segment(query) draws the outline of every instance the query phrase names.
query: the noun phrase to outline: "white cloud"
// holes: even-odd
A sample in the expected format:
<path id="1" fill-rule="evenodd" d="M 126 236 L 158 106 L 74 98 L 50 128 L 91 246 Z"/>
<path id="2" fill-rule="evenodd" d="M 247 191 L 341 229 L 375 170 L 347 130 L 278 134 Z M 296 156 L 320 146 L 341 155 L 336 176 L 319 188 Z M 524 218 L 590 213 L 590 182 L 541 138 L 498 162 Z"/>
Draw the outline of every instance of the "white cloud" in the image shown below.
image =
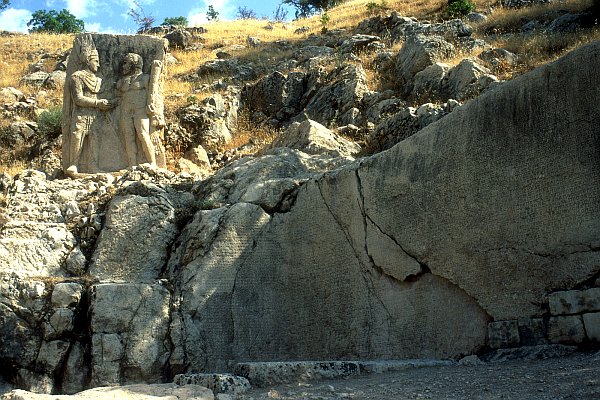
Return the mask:
<path id="1" fill-rule="evenodd" d="M 230 0 L 203 0 L 204 8 L 197 7 L 191 10 L 188 15 L 189 26 L 196 26 L 204 24 L 208 21 L 206 15 L 207 10 L 209 5 L 212 5 L 219 14 L 219 19 L 224 20 L 229 20 L 234 18 L 236 11 L 235 5 L 230 4 Z"/>
<path id="2" fill-rule="evenodd" d="M 74 15 L 78 18 L 85 18 L 95 14 L 96 0 L 66 0 L 67 6 L 68 11 Z"/>
<path id="3" fill-rule="evenodd" d="M 115 34 L 124 33 L 118 31 L 114 28 L 112 27 L 108 27 L 104 28 L 101 23 L 95 22 L 91 22 L 93 23 L 86 23 L 85 25 L 86 31 L 100 33 L 111 34 Z"/>
<path id="4" fill-rule="evenodd" d="M 31 21 L 32 14 L 29 10 L 9 8 L 0 13 L 0 25 L 4 31 L 5 30 L 15 32 L 21 32 L 25 33 L 28 32 L 27 22 Z"/>

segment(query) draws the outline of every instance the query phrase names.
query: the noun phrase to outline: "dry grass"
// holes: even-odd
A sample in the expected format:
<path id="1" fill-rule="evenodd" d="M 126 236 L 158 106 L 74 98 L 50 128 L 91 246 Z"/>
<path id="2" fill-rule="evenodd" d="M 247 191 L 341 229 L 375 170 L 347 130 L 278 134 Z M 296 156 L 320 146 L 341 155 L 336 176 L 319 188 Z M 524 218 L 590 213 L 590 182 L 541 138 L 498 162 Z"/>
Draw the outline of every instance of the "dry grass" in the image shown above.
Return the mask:
<path id="1" fill-rule="evenodd" d="M 73 35 L 56 35 L 42 34 L 18 35 L 2 37 L 0 48 L 0 83 L 0 87 L 12 86 L 17 88 L 27 95 L 36 95 L 39 89 L 26 86 L 19 80 L 27 73 L 29 65 L 40 60 L 41 55 L 45 53 L 54 54 L 59 54 L 71 48 L 73 40 Z M 51 71 L 56 62 L 56 58 L 48 58 L 44 65 L 47 71 Z"/>
<path id="2" fill-rule="evenodd" d="M 238 123 L 237 130 L 233 135 L 232 141 L 225 146 L 223 150 L 239 149 L 241 155 L 255 154 L 269 144 L 272 143 L 279 133 L 274 127 L 265 124 L 259 125 L 252 121 L 247 110 L 243 110 L 238 117 Z"/>
<path id="3" fill-rule="evenodd" d="M 557 17 L 560 12 L 579 12 L 589 8 L 592 4 L 592 0 L 563 0 L 534 6 L 517 9 L 499 7 L 495 8 L 486 21 L 478 24 L 473 24 L 476 34 L 481 37 L 485 37 L 489 35 L 498 35 L 519 32 L 525 22 L 534 19 L 541 21 L 549 21 Z"/>
<path id="4" fill-rule="evenodd" d="M 220 50 L 230 51 L 243 63 L 253 63 L 257 69 L 267 73 L 273 70 L 274 65 L 289 58 L 310 34 L 320 34 L 322 26 L 319 14 L 309 18 L 286 23 L 272 23 L 272 29 L 264 29 L 270 24 L 264 20 L 219 21 L 206 24 L 207 32 L 196 39 L 204 45 L 201 49 L 189 51 L 177 50 L 172 53 L 179 62 L 169 66 L 165 83 L 165 104 L 168 119 L 175 120 L 174 111 L 194 101 L 200 101 L 212 94 L 204 87 L 220 77 L 205 76 L 193 81 L 184 78 L 195 73 L 204 62 L 216 59 L 216 52 Z M 559 57 L 565 53 L 583 44 L 600 38 L 600 27 L 582 33 L 553 35 L 541 34 L 526 36 L 519 33 L 524 22 L 531 19 L 548 20 L 556 17 L 560 9 L 575 12 L 588 8 L 593 0 L 565 0 L 539 6 L 520 9 L 510 9 L 496 8 L 485 22 L 474 25 L 476 37 L 484 39 L 496 47 L 502 47 L 521 56 L 521 64 L 515 69 L 507 70 L 502 79 L 520 74 Z M 39 89 L 22 85 L 19 79 L 27 73 L 29 65 L 38 61 L 43 53 L 58 54 L 72 47 L 73 35 L 57 35 L 35 34 L 6 36 L 0 37 L 0 87 L 14 86 L 29 96 L 37 96 L 39 107 L 59 106 L 62 101 L 62 89 L 46 91 L 45 96 L 39 96 Z M 329 21 L 327 29 L 347 29 L 348 33 L 362 21 L 385 9 L 398 11 L 401 15 L 416 17 L 420 20 L 440 21 L 447 18 L 445 11 L 448 0 L 350 0 L 328 11 Z M 277 133 L 273 128 L 252 124 L 247 115 L 240 115 L 238 130 L 225 150 L 251 144 L 247 149 L 272 141 Z M 370 88 L 379 91 L 384 90 L 391 85 L 389 80 L 380 76 L 373 62 L 374 53 L 364 53 L 358 55 L 367 74 Z M 24 166 L 22 162 L 6 159 L 0 162 L 0 172 L 14 173 Z M 257 37 L 264 44 L 258 48 L 247 47 L 241 50 L 230 50 L 231 46 L 238 45 L 247 46 L 248 36 Z M 492 2 L 480 0 L 477 7 L 481 11 L 488 9 Z M 461 54 L 456 59 L 444 61 L 453 66 L 466 56 L 475 54 Z M 279 40 L 285 40 L 291 45 L 284 50 L 273 43 Z M 400 40 L 387 50 L 397 53 L 403 44 Z M 54 66 L 56 58 L 49 58 L 44 66 L 48 71 Z M 295 30 L 303 26 L 309 27 L 308 32 L 296 35 Z M 367 3 L 376 3 L 379 7 L 369 9 Z"/>

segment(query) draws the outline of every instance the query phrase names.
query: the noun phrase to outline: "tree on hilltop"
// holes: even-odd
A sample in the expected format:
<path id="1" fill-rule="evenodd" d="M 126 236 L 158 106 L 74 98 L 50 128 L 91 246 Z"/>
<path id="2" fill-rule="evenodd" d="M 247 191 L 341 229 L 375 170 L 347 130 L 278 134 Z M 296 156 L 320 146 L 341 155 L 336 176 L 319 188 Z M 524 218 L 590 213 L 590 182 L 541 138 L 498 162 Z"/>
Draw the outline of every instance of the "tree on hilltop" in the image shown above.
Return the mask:
<path id="1" fill-rule="evenodd" d="M 0 10 L 7 8 L 10 4 L 10 0 L 1 0 L 0 3 Z"/>
<path id="2" fill-rule="evenodd" d="M 219 12 L 215 10 L 213 5 L 209 5 L 207 11 L 206 16 L 207 14 L 207 18 L 209 21 L 216 20 L 214 21 L 218 20 L 219 16 Z"/>
<path id="3" fill-rule="evenodd" d="M 296 8 L 296 18 L 305 18 L 310 16 L 318 12 L 322 11 L 326 11 L 330 8 L 335 6 L 341 3 L 341 0 L 283 0 L 281 4 L 287 4 L 291 5 Z"/>
<path id="4" fill-rule="evenodd" d="M 245 6 L 238 6 L 237 15 L 236 14 L 237 19 L 257 19 L 257 15 L 255 11 Z"/>
<path id="5" fill-rule="evenodd" d="M 65 9 L 59 12 L 55 10 L 45 11 L 47 10 L 38 10 L 33 13 L 31 19 L 27 24 L 30 33 L 68 33 L 76 33 L 83 32 L 85 28 L 83 21 L 77 18 L 67 10 Z"/>
<path id="6" fill-rule="evenodd" d="M 166 17 L 163 22 L 162 25 L 169 25 L 174 26 L 185 27 L 188 25 L 188 21 L 186 17 L 182 16 L 177 16 L 179 17 Z"/>

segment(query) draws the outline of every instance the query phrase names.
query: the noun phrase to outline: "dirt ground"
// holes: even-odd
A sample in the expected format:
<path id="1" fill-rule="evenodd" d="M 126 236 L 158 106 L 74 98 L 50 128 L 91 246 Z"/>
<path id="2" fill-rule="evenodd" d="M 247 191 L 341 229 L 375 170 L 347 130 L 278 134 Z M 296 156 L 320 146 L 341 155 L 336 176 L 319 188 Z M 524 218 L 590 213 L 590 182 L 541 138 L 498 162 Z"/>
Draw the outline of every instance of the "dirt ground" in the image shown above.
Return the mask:
<path id="1" fill-rule="evenodd" d="M 373 400 L 378 399 L 483 399 L 487 400 L 500 399 L 528 400 L 533 399 L 575 399 L 579 400 L 600 399 L 600 352 L 594 353 L 578 353 L 565 357 L 533 361 L 518 360 L 469 366 L 463 365 L 414 369 L 400 372 L 371 375 L 346 379 L 284 385 L 266 389 L 255 389 L 235 398 L 242 400 L 261 399 L 308 399 L 312 400 L 347 399 Z"/>
<path id="2" fill-rule="evenodd" d="M 351 378 L 282 385 L 263 389 L 258 388 L 237 396 L 227 396 L 219 395 L 216 399 L 259 400 L 257 399 L 310 400 L 355 399 L 359 400 L 456 399 L 508 400 L 557 399 L 589 400 L 600 399 L 600 351 L 590 353 L 577 353 L 564 357 L 533 361 L 517 360 L 494 363 L 485 363 L 477 365 L 461 365 L 442 367 L 419 368 L 384 374 L 374 374 Z M 0 396 L 11 388 L 0 380 Z"/>

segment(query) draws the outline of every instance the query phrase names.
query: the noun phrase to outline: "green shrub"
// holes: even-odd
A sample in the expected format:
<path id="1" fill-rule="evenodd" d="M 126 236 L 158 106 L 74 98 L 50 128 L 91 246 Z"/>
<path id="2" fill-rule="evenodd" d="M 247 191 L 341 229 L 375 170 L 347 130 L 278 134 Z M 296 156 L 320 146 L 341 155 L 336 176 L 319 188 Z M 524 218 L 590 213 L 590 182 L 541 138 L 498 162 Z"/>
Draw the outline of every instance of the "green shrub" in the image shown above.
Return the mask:
<path id="1" fill-rule="evenodd" d="M 451 18 L 458 18 L 466 15 L 471 12 L 475 10 L 475 3 L 471 0 L 449 0 L 448 5 L 448 13 Z"/>
<path id="2" fill-rule="evenodd" d="M 386 0 L 381 0 L 380 4 L 374 1 L 371 1 L 366 4 L 366 7 L 369 14 L 372 15 L 382 12 L 384 12 L 389 9 Z"/>
<path id="3" fill-rule="evenodd" d="M 45 137 L 49 139 L 55 139 L 61 134 L 62 130 L 61 126 L 62 124 L 62 110 L 59 106 L 42 112 L 39 116 L 37 121 L 38 125 L 38 131 L 40 135 Z"/>

